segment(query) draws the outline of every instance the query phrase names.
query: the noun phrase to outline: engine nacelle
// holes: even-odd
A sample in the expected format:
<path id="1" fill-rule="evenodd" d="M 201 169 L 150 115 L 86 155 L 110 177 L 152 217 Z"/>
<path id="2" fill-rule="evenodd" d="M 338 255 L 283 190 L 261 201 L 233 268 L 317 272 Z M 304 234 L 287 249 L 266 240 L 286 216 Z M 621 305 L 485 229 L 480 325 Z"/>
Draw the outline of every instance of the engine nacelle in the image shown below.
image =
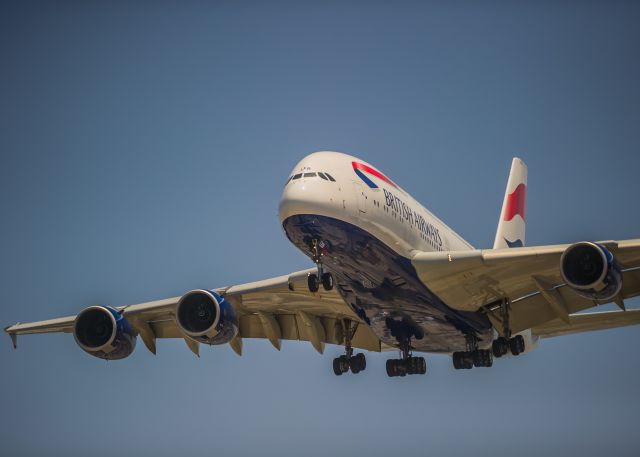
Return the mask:
<path id="1" fill-rule="evenodd" d="M 176 323 L 184 334 L 199 342 L 211 345 L 215 345 L 228 343 L 238 334 L 238 318 L 233 308 L 229 302 L 213 291 L 198 289 L 189 292 L 182 296 L 178 303 L 176 311 Z"/>
<path id="2" fill-rule="evenodd" d="M 107 360 L 123 359 L 131 354 L 135 347 L 137 334 L 126 319 L 118 311 L 111 307 L 99 306 L 90 306 L 79 313 L 75 320 L 73 333 L 77 344 L 86 352 L 93 356 Z"/>
<path id="3" fill-rule="evenodd" d="M 599 300 L 609 300 L 613 298 L 620 292 L 622 285 L 622 273 L 612 253 L 603 246 L 592 242 L 579 242 L 568 247 L 561 256 L 560 263 L 561 274 L 566 284 L 583 297 Z"/>

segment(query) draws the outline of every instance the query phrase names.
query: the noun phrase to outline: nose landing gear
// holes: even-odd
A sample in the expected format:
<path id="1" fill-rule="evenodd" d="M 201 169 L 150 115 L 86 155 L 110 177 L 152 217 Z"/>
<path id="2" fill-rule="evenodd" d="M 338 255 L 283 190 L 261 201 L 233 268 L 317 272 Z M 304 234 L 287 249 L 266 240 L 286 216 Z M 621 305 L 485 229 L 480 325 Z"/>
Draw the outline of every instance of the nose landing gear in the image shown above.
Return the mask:
<path id="1" fill-rule="evenodd" d="M 312 253 L 312 257 L 317 266 L 317 274 L 309 274 L 308 279 L 308 287 L 310 292 L 315 293 L 319 290 L 320 283 L 322 285 L 324 290 L 328 291 L 332 290 L 334 286 L 334 282 L 332 274 L 323 270 L 322 257 L 328 254 L 329 250 L 329 244 L 325 241 L 313 239 L 311 243 L 310 249 Z"/>

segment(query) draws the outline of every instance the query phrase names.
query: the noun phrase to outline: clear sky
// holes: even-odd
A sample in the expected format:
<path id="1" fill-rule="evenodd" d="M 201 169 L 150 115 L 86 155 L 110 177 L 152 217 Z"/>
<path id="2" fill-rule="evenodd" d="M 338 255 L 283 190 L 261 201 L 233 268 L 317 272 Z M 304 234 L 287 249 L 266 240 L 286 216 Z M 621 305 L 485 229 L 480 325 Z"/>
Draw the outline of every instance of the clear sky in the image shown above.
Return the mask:
<path id="1" fill-rule="evenodd" d="M 295 163 L 311 151 L 330 149 L 354 154 L 380 168 L 475 246 L 491 247 L 512 155 L 523 157 L 529 167 L 527 244 L 550 244 L 591 239 L 640 238 L 638 203 L 640 124 L 640 10 L 637 2 L 464 2 L 52 2 L 6 1 L 0 5 L 0 326 L 73 314 L 90 304 L 126 304 L 179 295 L 192 288 L 224 286 L 262 279 L 309 267 L 310 261 L 287 242 L 276 216 L 281 189 Z M 16 352 L 5 335 L 0 342 L 0 454 L 9 456 L 218 455 L 238 456 L 417 455 L 459 456 L 637 455 L 640 370 L 640 327 L 546 340 L 530 355 L 496 362 L 493 368 L 454 372 L 449 356 L 428 356 L 428 375 L 387 379 L 383 363 L 395 354 L 369 354 L 365 373 L 334 377 L 330 362 L 342 349 L 330 345 L 322 357 L 307 343 L 285 341 L 280 354 L 267 342 L 245 340 L 245 354 L 238 358 L 228 346 L 205 348 L 197 360 L 180 340 L 161 340 L 155 357 L 140 342 L 134 355 L 120 362 L 106 362 L 86 355 L 64 334 L 21 338 Z"/>

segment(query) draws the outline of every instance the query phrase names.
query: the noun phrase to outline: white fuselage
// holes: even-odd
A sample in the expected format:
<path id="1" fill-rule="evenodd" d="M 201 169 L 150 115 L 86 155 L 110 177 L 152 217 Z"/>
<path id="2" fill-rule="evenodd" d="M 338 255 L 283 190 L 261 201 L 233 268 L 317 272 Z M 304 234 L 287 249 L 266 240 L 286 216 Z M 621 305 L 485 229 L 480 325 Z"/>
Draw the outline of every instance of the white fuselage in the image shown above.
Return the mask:
<path id="1" fill-rule="evenodd" d="M 281 223 L 290 216 L 301 214 L 313 214 L 331 217 L 354 225 L 364 230 L 387 245 L 403 257 L 411 259 L 416 251 L 428 251 L 469 250 L 473 247 L 403 190 L 371 165 L 355 157 L 336 152 L 317 152 L 309 155 L 299 162 L 293 170 L 283 192 L 279 207 L 279 215 Z M 361 178 L 355 170 L 353 163 L 363 166 L 359 171 L 366 179 Z M 317 172 L 329 174 L 335 181 L 321 178 Z M 371 187 L 365 179 L 369 180 L 375 187 Z M 382 175 L 386 180 L 375 175 Z M 368 172 L 367 168 L 375 173 Z"/>

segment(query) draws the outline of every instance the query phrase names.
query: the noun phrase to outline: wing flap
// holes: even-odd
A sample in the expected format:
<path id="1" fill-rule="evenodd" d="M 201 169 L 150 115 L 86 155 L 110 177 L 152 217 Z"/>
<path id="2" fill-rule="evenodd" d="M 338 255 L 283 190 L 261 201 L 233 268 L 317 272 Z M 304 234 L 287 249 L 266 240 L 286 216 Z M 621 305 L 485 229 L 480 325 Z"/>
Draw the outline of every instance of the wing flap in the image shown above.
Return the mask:
<path id="1" fill-rule="evenodd" d="M 281 330 L 281 340 L 287 340 L 312 341 L 312 337 L 300 317 L 294 314 L 283 314 L 274 316 Z M 247 338 L 269 339 L 263 324 L 258 314 L 246 314 L 240 316 L 240 337 Z M 352 339 L 352 347 L 377 352 L 381 352 L 381 343 L 372 331 L 365 325 L 359 324 Z M 334 318 L 319 318 L 325 333 L 322 343 L 344 345 L 344 338 L 339 329 L 339 320 Z M 184 338 L 173 320 L 155 321 L 149 324 L 157 338 Z"/>

